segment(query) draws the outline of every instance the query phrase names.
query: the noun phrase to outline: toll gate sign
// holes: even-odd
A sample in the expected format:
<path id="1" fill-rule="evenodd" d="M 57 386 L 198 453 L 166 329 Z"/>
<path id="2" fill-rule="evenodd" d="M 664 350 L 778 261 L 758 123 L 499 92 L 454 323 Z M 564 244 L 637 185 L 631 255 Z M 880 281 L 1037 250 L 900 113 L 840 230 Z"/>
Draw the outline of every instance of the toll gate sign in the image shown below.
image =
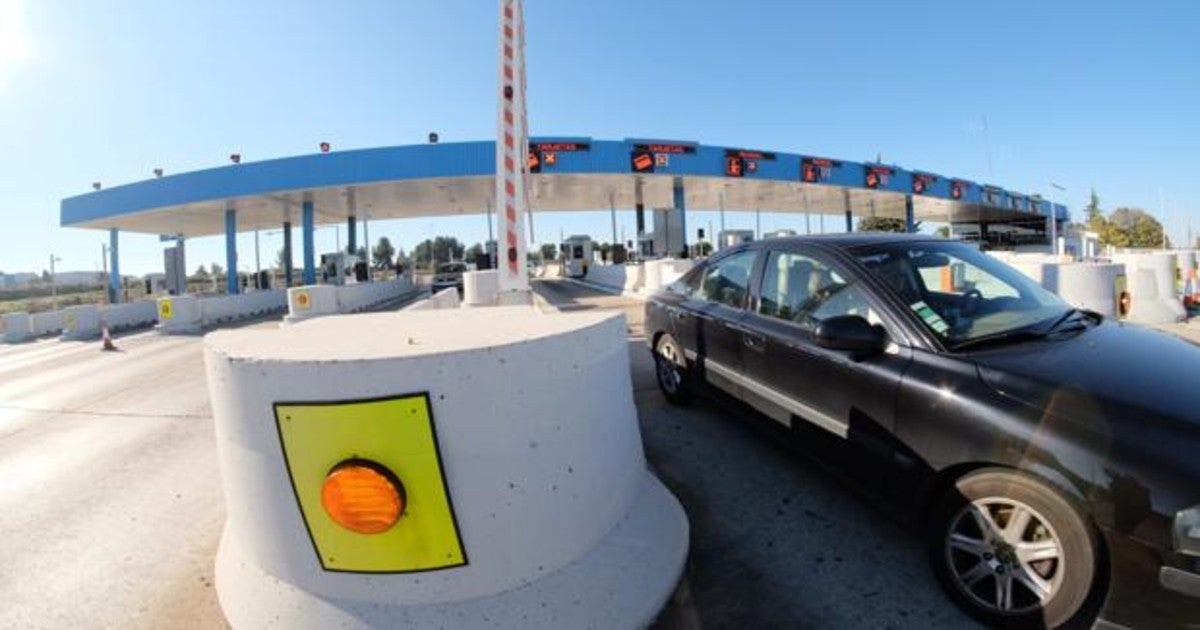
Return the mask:
<path id="1" fill-rule="evenodd" d="M 631 153 L 631 171 L 638 173 L 653 173 L 656 168 L 669 166 L 669 155 L 692 155 L 696 153 L 696 148 L 695 144 L 660 142 L 662 143 L 648 142 L 635 144 Z"/>
<path id="2" fill-rule="evenodd" d="M 725 153 L 724 166 L 725 175 L 731 177 L 743 177 L 748 174 L 757 173 L 760 161 L 774 161 L 776 157 L 775 153 L 759 151 L 735 149 L 727 149 Z"/>
<path id="3" fill-rule="evenodd" d="M 875 166 L 867 166 L 865 173 L 865 186 L 868 188 L 877 188 L 881 186 L 885 187 L 889 185 L 891 177 L 894 173 L 893 169 L 889 167 Z"/>
<path id="4" fill-rule="evenodd" d="M 921 173 L 913 173 L 912 190 L 913 194 L 925 194 L 937 179 L 937 177 L 933 175 Z"/>
<path id="5" fill-rule="evenodd" d="M 841 163 L 833 160 L 821 158 L 803 158 L 801 162 L 801 180 L 808 183 L 827 183 L 831 181 L 834 169 L 840 167 Z"/>

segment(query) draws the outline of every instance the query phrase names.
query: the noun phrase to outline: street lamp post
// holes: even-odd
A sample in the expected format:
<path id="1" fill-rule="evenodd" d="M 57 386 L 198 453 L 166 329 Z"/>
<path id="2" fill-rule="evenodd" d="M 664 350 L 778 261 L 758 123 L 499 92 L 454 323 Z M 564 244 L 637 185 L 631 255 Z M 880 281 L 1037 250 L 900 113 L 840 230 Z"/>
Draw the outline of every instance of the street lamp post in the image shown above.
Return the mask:
<path id="1" fill-rule="evenodd" d="M 1052 192 L 1048 192 L 1047 200 L 1049 204 L 1050 220 L 1050 233 L 1052 252 L 1055 256 L 1059 254 L 1057 231 L 1057 219 L 1054 205 Z M 1066 192 L 1065 188 L 1052 181 L 1049 184 L 1051 191 L 1056 190 L 1062 192 Z"/>
<path id="2" fill-rule="evenodd" d="M 51 294 L 53 307 L 57 310 L 58 306 L 57 294 L 56 271 L 55 266 L 56 262 L 61 262 L 62 259 L 51 253 L 49 261 L 50 265 Z"/>

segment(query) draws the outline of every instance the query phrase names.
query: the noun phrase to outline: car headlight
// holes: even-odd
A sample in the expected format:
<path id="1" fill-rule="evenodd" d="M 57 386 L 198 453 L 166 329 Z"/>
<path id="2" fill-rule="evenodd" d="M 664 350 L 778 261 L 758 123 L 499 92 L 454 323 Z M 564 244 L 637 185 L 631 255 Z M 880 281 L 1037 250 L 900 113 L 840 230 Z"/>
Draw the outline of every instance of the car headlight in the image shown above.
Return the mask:
<path id="1" fill-rule="evenodd" d="M 1181 553 L 1200 557 L 1200 505 L 1191 508 L 1177 513 L 1174 520 L 1173 539 L 1175 550 Z"/>

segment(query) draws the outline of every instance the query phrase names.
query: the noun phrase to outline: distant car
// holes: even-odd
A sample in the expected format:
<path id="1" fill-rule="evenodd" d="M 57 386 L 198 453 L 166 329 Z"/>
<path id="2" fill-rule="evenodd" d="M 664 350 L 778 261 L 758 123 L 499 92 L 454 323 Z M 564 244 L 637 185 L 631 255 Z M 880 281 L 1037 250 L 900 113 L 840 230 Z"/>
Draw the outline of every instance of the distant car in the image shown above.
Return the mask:
<path id="1" fill-rule="evenodd" d="M 647 301 L 645 325 L 661 390 L 670 401 L 684 403 L 701 387 L 711 385 L 754 407 L 786 428 L 790 439 L 810 444 L 813 455 L 833 460 L 925 531 L 932 568 L 950 597 L 969 614 L 991 626 L 1056 626 L 1090 622 L 1094 615 L 1119 626 L 1164 628 L 1200 625 L 1200 347 L 1173 336 L 1072 307 L 1010 267 L 962 243 L 913 235 L 854 234 L 765 240 L 719 252 Z"/>
<path id="2" fill-rule="evenodd" d="M 463 275 L 467 268 L 465 264 L 461 262 L 449 262 L 439 264 L 436 269 L 431 285 L 432 291 L 437 292 L 452 287 L 457 288 L 460 293 L 463 291 Z"/>

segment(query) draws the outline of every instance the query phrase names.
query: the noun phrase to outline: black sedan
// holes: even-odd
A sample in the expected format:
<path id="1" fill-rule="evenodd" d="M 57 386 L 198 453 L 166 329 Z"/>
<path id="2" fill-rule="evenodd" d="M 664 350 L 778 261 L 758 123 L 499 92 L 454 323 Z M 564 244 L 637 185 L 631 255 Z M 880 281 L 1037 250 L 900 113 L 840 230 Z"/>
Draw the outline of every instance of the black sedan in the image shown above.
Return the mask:
<path id="1" fill-rule="evenodd" d="M 708 384 L 750 405 L 783 427 L 790 439 L 813 446 L 819 457 L 836 451 L 847 475 L 866 484 L 925 531 L 933 570 L 951 598 L 973 617 L 993 626 L 1079 626 L 1095 620 L 1132 627 L 1200 627 L 1200 347 L 1171 336 L 1072 307 L 1010 267 L 964 243 L 914 235 L 852 234 L 761 241 L 720 252 L 647 301 L 645 326 L 662 391 L 671 402 L 684 403 Z"/>

